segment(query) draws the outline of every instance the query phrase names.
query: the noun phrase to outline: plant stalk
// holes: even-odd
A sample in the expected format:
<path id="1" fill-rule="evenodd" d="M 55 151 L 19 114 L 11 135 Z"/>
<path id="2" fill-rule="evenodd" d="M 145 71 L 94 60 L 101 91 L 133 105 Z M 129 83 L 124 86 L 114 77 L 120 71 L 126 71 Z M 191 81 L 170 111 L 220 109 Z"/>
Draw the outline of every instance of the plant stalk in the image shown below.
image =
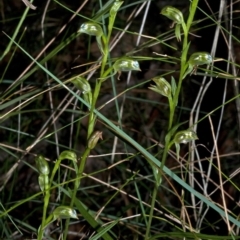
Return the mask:
<path id="1" fill-rule="evenodd" d="M 193 0 L 190 6 L 190 9 L 188 18 L 186 26 L 185 25 L 183 29 L 184 35 L 183 45 L 182 47 L 181 66 L 180 71 L 179 80 L 176 91 L 175 96 L 173 96 L 173 101 L 170 107 L 169 122 L 168 131 L 172 128 L 174 117 L 175 109 L 176 109 L 179 96 L 182 84 L 184 74 L 186 69 L 187 63 L 187 57 L 188 51 L 184 51 L 188 46 L 188 36 L 190 28 L 192 24 L 193 20 L 198 4 L 198 0 Z M 150 233 L 150 229 L 152 221 L 153 213 L 154 208 L 156 200 L 157 192 L 159 186 L 155 182 L 151 204 L 150 212 L 149 215 L 149 219 L 145 236 L 145 240 L 149 239 Z M 159 173 L 161 179 L 162 178 L 163 170 L 167 157 L 169 148 L 170 138 L 167 138 L 165 142 L 165 146 L 163 154 Z"/>
<path id="2" fill-rule="evenodd" d="M 94 112 L 100 91 L 101 87 L 102 81 L 97 79 L 95 85 L 92 101 L 92 103 L 90 111 L 88 125 L 87 140 L 89 139 L 92 134 L 94 130 L 96 119 Z M 76 197 L 77 191 L 81 183 L 81 180 L 87 159 L 90 153 L 91 149 L 87 147 L 86 148 L 81 158 L 81 159 L 78 170 L 76 179 L 74 183 L 74 187 L 73 192 L 71 198 L 70 206 L 72 209 Z M 104 44 L 103 45 L 103 56 L 101 64 L 100 79 L 104 77 L 104 73 L 107 62 L 109 49 L 108 48 L 108 44 L 105 37 L 103 35 L 102 39 Z M 70 220 L 71 219 L 67 219 L 65 225 L 65 227 L 63 239 L 66 240 L 67 238 L 68 228 Z"/>

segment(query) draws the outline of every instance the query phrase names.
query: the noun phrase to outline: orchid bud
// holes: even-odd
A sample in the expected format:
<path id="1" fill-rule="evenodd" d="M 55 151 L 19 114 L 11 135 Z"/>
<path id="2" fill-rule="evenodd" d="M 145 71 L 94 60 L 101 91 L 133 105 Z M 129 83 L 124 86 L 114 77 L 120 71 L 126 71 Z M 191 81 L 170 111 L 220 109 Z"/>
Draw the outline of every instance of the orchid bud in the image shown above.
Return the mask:
<path id="1" fill-rule="evenodd" d="M 183 16 L 181 11 L 176 8 L 175 8 L 171 6 L 167 6 L 163 8 L 160 14 L 161 14 L 172 20 L 173 20 L 173 26 L 175 22 L 177 24 L 182 24 L 184 21 Z"/>
<path id="2" fill-rule="evenodd" d="M 198 138 L 195 132 L 191 130 L 183 130 L 185 131 L 181 131 L 175 134 L 173 142 L 176 144 L 184 143 L 184 144 L 194 140 L 197 140 Z"/>
<path id="3" fill-rule="evenodd" d="M 98 131 L 97 131 L 93 133 L 90 137 L 88 141 L 88 148 L 91 149 L 95 148 L 96 145 L 99 139 L 102 139 L 102 132 Z"/>
<path id="4" fill-rule="evenodd" d="M 36 157 L 35 160 L 37 167 L 38 170 L 40 174 L 46 175 L 50 174 L 48 173 L 50 172 L 48 163 L 45 158 L 41 155 L 40 155 Z"/>
<path id="5" fill-rule="evenodd" d="M 169 98 L 170 96 L 171 98 L 171 85 L 162 77 L 156 77 L 152 79 L 156 84 L 155 86 L 153 85 L 152 85 L 148 88 L 160 94 Z"/>
<path id="6" fill-rule="evenodd" d="M 87 34 L 93 36 L 99 37 L 103 35 L 103 31 L 101 26 L 99 24 L 92 22 L 85 22 L 87 23 L 83 23 L 80 28 L 79 32 Z"/>
<path id="7" fill-rule="evenodd" d="M 196 66 L 205 64 L 209 64 L 213 62 L 212 56 L 209 53 L 205 52 L 197 52 L 193 53 L 190 57 L 188 62 L 190 64 L 188 65 Z"/>
<path id="8" fill-rule="evenodd" d="M 62 152 L 61 153 L 58 159 L 61 161 L 64 159 L 73 160 L 71 161 L 77 162 L 77 156 L 75 152 L 67 150 L 66 150 Z"/>
<path id="9" fill-rule="evenodd" d="M 159 171 L 159 168 L 153 165 L 152 164 L 153 173 L 155 180 L 156 185 L 159 187 L 161 185 L 162 181 L 162 177 Z"/>
<path id="10" fill-rule="evenodd" d="M 107 39 L 108 39 L 107 41 L 108 43 L 113 29 L 114 28 L 114 24 L 117 13 L 119 9 L 123 3 L 123 1 L 120 1 L 116 0 L 112 5 L 109 12 L 108 30 L 108 35 Z"/>
<path id="11" fill-rule="evenodd" d="M 172 20 L 173 20 L 171 27 L 174 27 L 174 24 L 176 24 L 175 29 L 175 35 L 178 41 L 181 41 L 181 25 L 185 33 L 185 35 L 187 31 L 183 16 L 181 11 L 176 8 L 175 8 L 171 6 L 167 6 L 162 9 L 161 14 L 167 17 Z"/>
<path id="12" fill-rule="evenodd" d="M 92 101 L 92 94 L 91 87 L 89 83 L 85 78 L 81 77 L 78 77 L 71 81 L 73 82 L 72 83 L 76 86 L 75 87 L 82 91 L 83 97 L 84 100 L 91 105 Z"/>
<path id="13" fill-rule="evenodd" d="M 55 209 L 54 210 L 52 214 L 53 214 L 53 220 L 60 219 L 67 219 L 71 218 L 78 219 L 77 214 L 75 210 L 67 206 L 60 206 Z"/>
<path id="14" fill-rule="evenodd" d="M 118 1 L 118 0 L 114 2 L 109 12 L 111 17 L 115 17 L 116 14 L 119 9 L 123 3 L 125 1 Z"/>
<path id="15" fill-rule="evenodd" d="M 115 1 L 112 6 L 109 12 L 109 23 L 108 27 L 109 33 L 111 33 L 115 19 L 117 12 L 123 3 L 123 1 Z"/>
<path id="16" fill-rule="evenodd" d="M 77 88 L 81 91 L 82 91 L 83 94 L 90 92 L 91 92 L 91 87 L 89 83 L 85 78 L 81 77 L 77 77 L 73 80 L 72 81 L 72 82 L 76 88 Z"/>

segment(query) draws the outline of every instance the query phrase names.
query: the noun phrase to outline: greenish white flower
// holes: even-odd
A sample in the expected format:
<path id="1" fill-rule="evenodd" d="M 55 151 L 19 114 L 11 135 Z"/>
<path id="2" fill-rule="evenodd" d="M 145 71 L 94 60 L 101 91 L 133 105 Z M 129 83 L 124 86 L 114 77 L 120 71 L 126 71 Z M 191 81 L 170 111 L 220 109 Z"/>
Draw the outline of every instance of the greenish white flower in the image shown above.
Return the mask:
<path id="1" fill-rule="evenodd" d="M 74 85 L 77 88 L 81 91 L 82 91 L 83 94 L 91 92 L 91 87 L 89 83 L 85 78 L 81 77 L 77 77 L 71 81 Z"/>
<path id="2" fill-rule="evenodd" d="M 188 62 L 190 64 L 188 65 L 197 66 L 205 64 L 209 64 L 213 62 L 212 56 L 209 53 L 205 52 L 197 52 L 193 53 L 190 57 Z"/>
<path id="3" fill-rule="evenodd" d="M 67 219 L 71 218 L 78 219 L 77 214 L 75 210 L 67 206 L 60 206 L 55 209 L 54 210 L 52 214 L 53 214 L 53 218 L 54 220 L 59 219 Z"/>
<path id="4" fill-rule="evenodd" d="M 102 133 L 101 131 L 97 131 L 93 133 L 90 137 L 88 141 L 88 148 L 91 149 L 95 148 L 96 145 L 100 138 L 101 140 L 102 138 Z"/>
<path id="5" fill-rule="evenodd" d="M 113 66 L 113 67 L 116 72 L 118 71 L 122 72 L 120 71 L 129 71 L 133 70 L 137 71 L 141 71 L 140 68 L 138 61 L 137 61 L 127 58 L 123 59 L 120 59 L 115 62 Z"/>
<path id="6" fill-rule="evenodd" d="M 79 30 L 79 32 L 87 34 L 93 36 L 99 37 L 103 35 L 103 31 L 101 26 L 98 24 L 94 22 L 87 22 L 82 24 Z"/>
<path id="7" fill-rule="evenodd" d="M 157 85 L 152 85 L 148 88 L 160 94 L 169 98 L 170 97 L 171 97 L 172 90 L 171 89 L 171 85 L 164 79 L 166 78 L 160 77 L 156 77 L 152 79 L 156 84 Z"/>
<path id="8" fill-rule="evenodd" d="M 176 8 L 175 8 L 171 6 L 167 6 L 165 7 L 161 10 L 161 14 L 172 20 L 173 20 L 173 25 L 174 23 L 178 24 L 182 24 L 184 21 L 183 16 L 181 11 Z"/>
<path id="9" fill-rule="evenodd" d="M 66 150 L 62 152 L 61 153 L 58 159 L 61 161 L 61 160 L 66 159 L 71 160 L 75 162 L 77 162 L 77 156 L 75 152 L 68 150 Z"/>
<path id="10" fill-rule="evenodd" d="M 185 73 L 184 74 L 183 78 L 184 78 L 188 75 L 187 74 L 191 73 L 195 71 L 199 65 L 209 64 L 213 62 L 213 58 L 212 57 L 209 53 L 205 52 L 194 52 L 190 57 L 187 63 L 187 69 Z"/>
<path id="11" fill-rule="evenodd" d="M 113 63 L 114 74 L 119 73 L 118 80 L 122 71 L 141 71 L 138 61 L 134 60 L 130 58 L 123 58 L 116 60 L 114 64 Z"/>
<path id="12" fill-rule="evenodd" d="M 191 142 L 189 141 L 197 140 L 198 138 L 196 134 L 193 130 L 183 130 L 185 131 L 181 131 L 175 134 L 173 142 L 176 144 L 185 143 Z"/>

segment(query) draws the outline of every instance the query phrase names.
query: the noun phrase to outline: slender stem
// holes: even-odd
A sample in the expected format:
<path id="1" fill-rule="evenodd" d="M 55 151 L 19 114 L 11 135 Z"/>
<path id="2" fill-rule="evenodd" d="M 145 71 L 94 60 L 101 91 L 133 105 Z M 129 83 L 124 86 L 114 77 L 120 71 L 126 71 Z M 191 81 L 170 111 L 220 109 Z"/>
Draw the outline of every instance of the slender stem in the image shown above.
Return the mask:
<path id="1" fill-rule="evenodd" d="M 52 186 L 53 179 L 56 173 L 60 166 L 61 160 L 59 159 L 57 159 L 56 164 L 55 162 L 54 167 L 52 171 L 49 183 L 49 187 L 48 190 L 45 191 L 44 202 L 43 212 L 42 221 L 39 231 L 38 236 L 38 240 L 42 240 L 43 236 L 44 228 L 44 226 L 46 226 L 48 221 L 46 219 L 47 210 L 49 202 L 50 196 L 50 189 Z"/>
<path id="2" fill-rule="evenodd" d="M 94 130 L 96 117 L 94 113 L 94 110 L 97 102 L 101 87 L 102 81 L 100 80 L 96 80 L 92 101 L 89 117 L 88 126 L 87 139 L 89 139 L 92 134 Z M 86 162 L 91 150 L 87 146 L 81 158 L 81 161 L 78 170 L 76 179 L 74 183 L 74 191 L 73 189 L 70 205 L 71 209 L 73 207 L 77 192 L 78 189 L 81 183 L 81 179 L 82 177 Z M 108 44 L 106 40 L 105 36 L 102 37 L 103 43 L 103 56 L 101 64 L 100 79 L 104 77 L 105 68 L 107 63 L 108 53 L 109 49 L 108 48 Z M 65 240 L 67 239 L 68 227 L 70 220 L 71 219 L 67 219 L 65 225 L 65 227 L 63 239 Z"/>
<path id="3" fill-rule="evenodd" d="M 175 104 L 172 99 L 172 97 L 170 97 L 169 101 L 170 115 L 168 128 L 168 132 L 172 127 L 173 122 L 175 107 L 174 106 Z"/>
<path id="4" fill-rule="evenodd" d="M 198 3 L 198 0 L 193 0 L 190 7 L 190 12 L 188 17 L 187 24 L 183 26 L 184 36 L 183 44 L 182 48 L 181 65 L 179 80 L 176 91 L 175 95 L 173 97 L 173 101 L 169 102 L 170 109 L 169 122 L 168 131 L 172 128 L 175 110 L 176 108 L 181 88 L 184 74 L 186 70 L 187 61 L 187 57 L 188 51 L 184 51 L 188 46 L 188 36 L 190 28 L 191 27 Z M 150 212 L 149 215 L 149 219 L 145 236 L 145 240 L 147 240 L 149 237 L 150 230 L 153 214 L 158 188 L 159 187 L 157 183 L 155 183 L 151 204 Z M 159 173 L 159 178 L 162 178 L 163 167 L 164 167 L 167 158 L 168 152 L 168 147 L 171 140 L 170 138 L 167 138 L 165 142 L 165 146 L 163 154 Z"/>
<path id="5" fill-rule="evenodd" d="M 155 183 L 153 192 L 152 197 L 151 206 L 149 216 L 149 218 L 146 231 L 145 238 L 144 238 L 145 240 L 149 239 L 149 235 L 152 221 L 153 213 L 156 199 L 158 188 L 157 183 L 156 185 Z"/>
<path id="6" fill-rule="evenodd" d="M 170 107 L 170 112 L 169 123 L 168 132 L 172 127 L 172 126 L 174 115 L 178 100 L 182 84 L 184 74 L 186 69 L 187 57 L 188 51 L 183 51 L 187 48 L 188 44 L 188 36 L 189 32 L 196 10 L 198 4 L 198 0 L 193 0 L 191 5 L 190 8 L 190 14 L 189 14 L 186 27 L 184 23 L 184 29 L 183 27 L 184 33 L 184 37 L 182 50 L 181 63 L 181 67 L 180 71 L 179 80 L 176 91 L 175 95 L 173 97 L 173 104 L 169 103 Z M 165 142 L 165 146 L 161 164 L 161 170 L 162 170 L 166 160 L 168 150 L 169 142 L 170 144 L 170 139 L 169 139 Z M 162 174 L 162 171 L 160 171 L 160 174 Z"/>
<path id="7" fill-rule="evenodd" d="M 100 80 L 96 80 L 96 82 L 93 95 L 92 103 L 90 111 L 90 113 L 88 125 L 88 133 L 87 137 L 88 139 L 91 135 L 94 129 L 95 123 L 95 115 L 93 111 L 94 111 L 98 97 L 100 92 L 101 86 L 102 81 Z M 100 78 L 100 79 L 104 77 L 104 75 L 105 67 L 107 63 L 108 53 L 109 49 L 108 48 L 108 44 L 105 36 L 102 36 L 103 44 L 103 56 L 101 65 Z"/>
<path id="8" fill-rule="evenodd" d="M 174 104 L 178 99 L 181 88 L 184 74 L 186 69 L 187 57 L 188 51 L 183 51 L 187 48 L 188 44 L 188 36 L 190 28 L 191 27 L 198 3 L 199 0 L 193 0 L 191 5 L 190 8 L 189 14 L 186 26 L 184 29 L 184 37 L 182 51 L 181 62 L 181 66 L 179 80 L 175 96 L 174 97 Z M 176 107 L 175 105 L 174 108 Z"/>
<path id="9" fill-rule="evenodd" d="M 48 186 L 46 190 L 47 191 L 44 191 L 45 196 L 44 197 L 44 204 L 43 211 L 42 222 L 39 229 L 38 236 L 38 240 L 42 240 L 43 239 L 44 231 L 44 226 L 46 225 L 46 221 L 47 209 L 49 204 L 50 194 L 50 186 Z M 47 176 L 46 176 L 47 178 L 49 177 Z"/>
<path id="10" fill-rule="evenodd" d="M 169 148 L 170 139 L 165 141 L 165 146 L 162 158 L 159 174 L 160 176 L 161 179 L 161 177 L 167 156 L 167 155 Z M 175 102 L 172 101 L 172 99 L 169 100 L 170 113 L 169 118 L 169 122 L 168 131 L 170 131 L 172 127 L 173 121 L 175 110 L 176 105 Z"/>
<path id="11" fill-rule="evenodd" d="M 80 185 L 82 176 L 83 176 L 83 172 L 86 162 L 88 156 L 90 152 L 90 150 L 87 146 L 81 158 L 81 160 L 77 174 L 76 180 L 74 182 L 74 188 L 72 194 L 71 201 L 69 207 L 72 208 L 73 208 L 74 202 L 76 197 L 77 191 Z M 66 219 L 64 233 L 63 239 L 66 240 L 67 238 L 68 228 L 70 220 L 71 219 Z"/>

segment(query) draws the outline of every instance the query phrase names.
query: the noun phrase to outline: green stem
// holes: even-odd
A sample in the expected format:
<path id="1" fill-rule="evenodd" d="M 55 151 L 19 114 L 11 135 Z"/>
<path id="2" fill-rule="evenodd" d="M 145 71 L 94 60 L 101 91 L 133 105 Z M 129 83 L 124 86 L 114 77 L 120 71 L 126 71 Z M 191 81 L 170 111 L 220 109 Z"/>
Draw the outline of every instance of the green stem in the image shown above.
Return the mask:
<path id="1" fill-rule="evenodd" d="M 89 139 L 92 134 L 94 130 L 96 117 L 94 113 L 94 111 L 100 91 L 102 82 L 101 80 L 96 80 L 93 96 L 92 101 L 89 117 L 88 126 L 87 140 Z M 78 170 L 76 179 L 74 183 L 74 189 L 73 191 L 71 200 L 70 205 L 71 209 L 73 207 L 77 192 L 78 189 L 81 183 L 81 180 L 87 159 L 89 155 L 91 150 L 87 146 L 81 158 L 81 161 Z M 100 78 L 103 78 L 104 76 L 105 67 L 107 63 L 108 53 L 108 44 L 105 37 L 104 36 L 102 37 L 103 43 L 103 56 L 101 65 Z M 71 219 L 67 219 L 65 225 L 65 227 L 63 239 L 66 240 L 67 238 L 68 228 L 70 220 Z"/>
<path id="2" fill-rule="evenodd" d="M 171 96 L 169 99 L 169 101 L 170 115 L 168 129 L 169 132 L 172 127 L 173 120 L 174 116 L 175 106 L 174 108 L 175 103 L 173 101 Z"/>
<path id="3" fill-rule="evenodd" d="M 95 124 L 95 116 L 94 111 L 98 97 L 100 92 L 102 80 L 96 80 L 96 82 L 93 95 L 92 103 L 90 111 L 88 126 L 88 130 L 87 139 L 89 139 L 89 138 L 93 132 Z M 106 64 L 107 64 L 108 52 L 109 51 L 107 41 L 105 36 L 102 36 L 103 44 L 103 52 L 104 52 L 101 65 L 100 78 L 100 79 L 104 77 L 104 73 Z"/>
<path id="4" fill-rule="evenodd" d="M 149 216 L 149 218 L 146 231 L 145 238 L 144 238 L 145 240 L 149 239 L 150 230 L 152 221 L 153 214 L 156 198 L 158 189 L 158 185 L 156 184 L 155 184 L 152 197 L 151 206 Z"/>
<path id="5" fill-rule="evenodd" d="M 71 202 L 69 207 L 72 208 L 73 208 L 74 202 L 76 197 L 77 191 L 80 185 L 82 176 L 83 176 L 83 172 L 86 162 L 87 158 L 89 155 L 91 148 L 90 150 L 87 146 L 81 158 L 81 159 L 79 167 L 77 174 L 76 180 L 74 182 L 74 188 L 72 194 Z M 65 223 L 65 227 L 63 239 L 66 240 L 67 238 L 68 228 L 70 220 L 71 219 L 67 218 Z"/>
<path id="6" fill-rule="evenodd" d="M 38 236 L 38 240 L 42 240 L 43 239 L 44 227 L 47 225 L 48 221 L 47 219 L 46 221 L 47 209 L 49 204 L 50 194 L 50 190 L 52 186 L 53 179 L 55 175 L 56 172 L 60 166 L 61 160 L 59 159 L 57 159 L 56 163 L 54 165 L 49 183 L 49 186 L 47 190 L 45 191 L 44 202 L 43 212 L 42 221 L 39 231 Z"/>
<path id="7" fill-rule="evenodd" d="M 36 239 L 41 240 L 43 239 L 44 231 L 44 226 L 46 225 L 46 221 L 47 209 L 49 204 L 50 194 L 50 187 L 48 187 L 44 193 L 45 194 L 44 198 L 44 202 L 43 213 L 41 226 L 40 226 L 38 234 L 38 238 Z"/>
<path id="8" fill-rule="evenodd" d="M 188 36 L 190 28 L 192 24 L 193 20 L 198 4 L 198 0 L 193 0 L 191 5 L 190 7 L 190 11 L 186 26 L 185 23 L 183 28 L 184 32 L 184 37 L 182 49 L 181 63 L 181 67 L 180 71 L 179 80 L 176 91 L 175 96 L 174 94 L 172 103 L 169 102 L 170 110 L 169 122 L 168 131 L 172 128 L 175 110 L 176 108 L 181 88 L 184 74 L 186 70 L 187 58 L 188 51 L 184 51 L 188 46 Z M 156 183 L 153 192 L 149 217 L 149 219 L 145 236 L 145 240 L 149 238 L 150 229 L 153 215 L 153 212 L 155 204 L 157 193 L 158 187 Z M 165 146 L 163 154 L 159 173 L 161 179 L 162 178 L 163 168 L 167 159 L 169 144 L 171 140 L 169 137 L 165 142 Z"/>

